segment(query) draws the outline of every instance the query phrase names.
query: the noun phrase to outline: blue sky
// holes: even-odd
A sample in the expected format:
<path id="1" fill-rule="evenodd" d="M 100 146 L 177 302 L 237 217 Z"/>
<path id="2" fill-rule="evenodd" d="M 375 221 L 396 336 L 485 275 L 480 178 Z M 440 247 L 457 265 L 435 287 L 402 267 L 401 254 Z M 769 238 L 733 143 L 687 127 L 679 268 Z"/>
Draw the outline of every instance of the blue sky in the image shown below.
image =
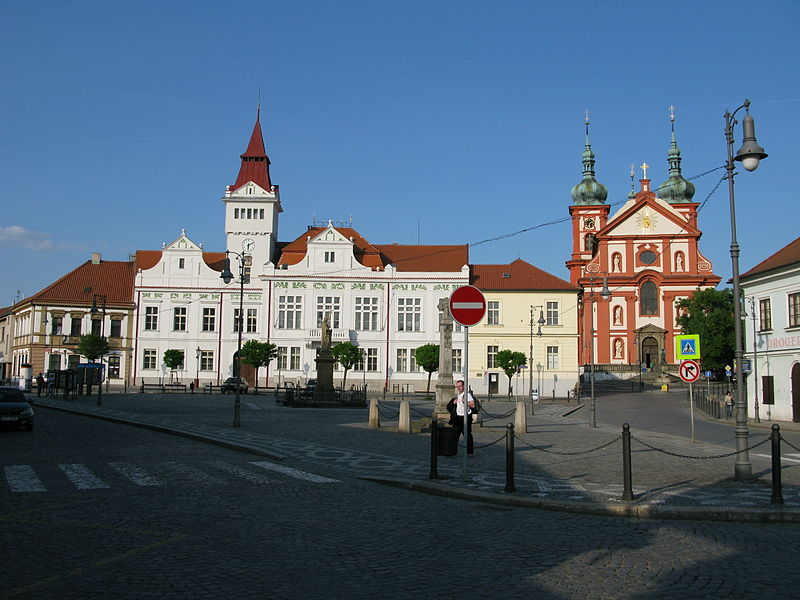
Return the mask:
<path id="1" fill-rule="evenodd" d="M 740 170 L 735 183 L 742 272 L 798 237 L 795 178 L 800 137 L 800 83 L 798 76 L 800 5 L 795 0 L 675 2 L 624 2 L 320 1 L 196 2 L 5 2 L 0 9 L 0 203 L 1 307 L 40 290 L 99 251 L 108 260 L 123 260 L 138 249 L 159 249 L 183 230 L 209 250 L 225 250 L 222 193 L 234 180 L 253 125 L 260 87 L 264 136 L 284 208 L 278 233 L 281 240 L 295 239 L 315 219 L 347 220 L 372 243 L 474 244 L 469 253 L 473 263 L 506 263 L 520 257 L 564 279 L 571 246 L 570 230 L 567 218 L 571 187 L 580 180 L 584 109 L 589 108 L 598 179 L 609 188 L 609 203 L 623 202 L 630 187 L 629 166 L 648 162 L 654 186 L 666 179 L 670 128 L 667 107 L 675 105 L 684 176 L 691 178 L 725 163 L 724 112 L 750 98 L 759 142 L 770 156 L 754 174 Z M 731 277 L 728 190 L 719 170 L 694 180 L 700 203 L 701 250 L 724 279 Z"/>

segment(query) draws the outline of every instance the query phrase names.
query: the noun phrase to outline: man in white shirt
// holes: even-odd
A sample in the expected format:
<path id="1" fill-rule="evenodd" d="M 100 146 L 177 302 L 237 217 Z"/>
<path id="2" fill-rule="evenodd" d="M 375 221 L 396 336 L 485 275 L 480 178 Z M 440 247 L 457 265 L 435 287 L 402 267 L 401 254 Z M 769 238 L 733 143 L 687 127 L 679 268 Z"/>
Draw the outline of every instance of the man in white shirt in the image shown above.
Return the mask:
<path id="1" fill-rule="evenodd" d="M 474 443 L 471 429 L 472 415 L 477 412 L 475 400 L 470 391 L 465 394 L 463 379 L 456 381 L 457 396 L 448 402 L 447 409 L 450 414 L 450 424 L 458 430 L 458 437 L 464 436 L 464 428 L 466 419 L 467 436 L 465 436 L 467 443 L 467 454 L 473 454 L 474 450 Z M 465 395 L 466 397 L 466 410 L 467 418 L 465 419 Z"/>

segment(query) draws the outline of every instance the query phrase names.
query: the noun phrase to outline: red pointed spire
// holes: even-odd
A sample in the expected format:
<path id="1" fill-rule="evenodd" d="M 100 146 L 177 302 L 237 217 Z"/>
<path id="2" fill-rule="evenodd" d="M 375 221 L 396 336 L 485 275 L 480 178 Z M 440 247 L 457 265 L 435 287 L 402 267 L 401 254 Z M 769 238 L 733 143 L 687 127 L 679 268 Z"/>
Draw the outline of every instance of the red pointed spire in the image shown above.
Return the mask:
<path id="1" fill-rule="evenodd" d="M 272 186 L 270 178 L 269 169 L 270 161 L 266 153 L 260 123 L 260 107 L 259 107 L 255 124 L 247 149 L 241 156 L 242 162 L 236 181 L 231 189 L 236 190 L 250 181 L 255 183 L 267 191 L 271 191 Z"/>

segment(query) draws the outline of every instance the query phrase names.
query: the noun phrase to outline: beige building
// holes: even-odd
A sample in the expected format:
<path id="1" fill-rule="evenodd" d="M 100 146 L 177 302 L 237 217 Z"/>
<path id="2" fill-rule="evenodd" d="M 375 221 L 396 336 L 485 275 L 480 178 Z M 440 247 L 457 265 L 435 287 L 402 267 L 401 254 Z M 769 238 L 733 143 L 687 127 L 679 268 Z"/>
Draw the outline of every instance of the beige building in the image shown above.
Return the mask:
<path id="1" fill-rule="evenodd" d="M 487 301 L 487 314 L 481 323 L 469 329 L 469 384 L 476 393 L 505 395 L 508 391 L 508 376 L 497 366 L 496 357 L 500 350 L 518 351 L 526 355 L 529 363 L 512 378 L 512 394 L 529 397 L 531 389 L 537 390 L 542 398 L 565 397 L 573 389 L 579 377 L 578 356 L 578 302 L 579 288 L 522 260 L 518 259 L 507 265 L 472 265 L 471 282 L 483 292 Z M 459 369 L 454 365 L 455 378 L 459 377 Z"/>

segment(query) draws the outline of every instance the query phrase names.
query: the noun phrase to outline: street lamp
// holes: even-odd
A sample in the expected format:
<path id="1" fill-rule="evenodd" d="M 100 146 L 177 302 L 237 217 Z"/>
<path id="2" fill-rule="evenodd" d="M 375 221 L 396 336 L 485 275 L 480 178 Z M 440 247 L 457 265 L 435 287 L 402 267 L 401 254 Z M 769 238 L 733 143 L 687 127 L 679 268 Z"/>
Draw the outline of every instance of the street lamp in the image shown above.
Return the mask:
<path id="1" fill-rule="evenodd" d="M 747 408 L 743 385 L 743 367 L 742 314 L 739 269 L 739 257 L 740 251 L 736 235 L 736 228 L 734 190 L 735 161 L 740 161 L 746 171 L 753 171 L 758 167 L 760 160 L 768 156 L 756 142 L 754 121 L 749 112 L 750 101 L 746 99 L 743 104 L 732 113 L 728 110 L 724 113 L 726 146 L 727 146 L 726 177 L 728 181 L 731 229 L 731 241 L 730 252 L 732 263 L 732 275 L 734 304 L 735 364 L 737 383 L 736 390 L 736 447 L 735 480 L 748 480 L 752 478 L 752 466 L 749 459 L 748 442 L 749 433 L 747 425 Z M 737 154 L 733 156 L 733 128 L 736 123 L 735 114 L 744 107 L 746 113 L 742 122 L 743 143 Z"/>
<path id="2" fill-rule="evenodd" d="M 226 256 L 223 270 L 220 277 L 227 286 L 234 278 L 230 268 L 230 263 L 229 254 L 235 254 L 239 259 L 239 273 L 240 295 L 239 309 L 237 321 L 238 329 L 238 338 L 236 358 L 234 365 L 234 376 L 236 379 L 236 390 L 235 395 L 233 427 L 240 427 L 240 370 L 241 360 L 240 355 L 242 344 L 243 316 L 243 289 L 246 277 L 245 274 L 245 263 L 243 255 L 236 252 L 226 250 Z"/>
<path id="3" fill-rule="evenodd" d="M 756 301 L 755 297 L 750 297 L 749 301 L 753 324 L 753 379 L 754 401 L 754 419 L 756 423 L 760 423 L 758 396 L 758 387 L 757 352 L 757 336 L 756 313 Z"/>
<path id="4" fill-rule="evenodd" d="M 106 295 L 93 294 L 93 302 L 90 310 L 90 314 L 95 315 L 99 312 L 97 304 L 97 299 L 102 298 L 102 311 L 103 317 L 101 323 L 101 338 L 105 340 L 104 333 L 104 327 L 106 316 L 106 303 L 107 299 Z M 102 406 L 102 381 L 98 381 L 98 386 L 97 406 Z M 102 372 L 103 358 L 103 354 L 100 355 L 101 370 Z"/>
<path id="5" fill-rule="evenodd" d="M 198 346 L 196 349 L 196 369 L 195 388 L 199 387 L 199 373 L 200 361 L 202 353 L 202 349 Z"/>
<path id="6" fill-rule="evenodd" d="M 538 324 L 538 329 L 535 336 L 542 337 L 542 327 L 546 322 L 543 316 L 543 306 L 541 305 L 536 306 L 530 305 L 530 344 L 528 365 L 529 369 L 529 394 L 532 400 L 533 366 L 533 348 L 534 328 L 534 324 Z M 538 308 L 539 310 L 539 318 L 536 322 L 534 319 L 534 311 Z"/>
<path id="7" fill-rule="evenodd" d="M 590 426 L 596 429 L 596 408 L 595 385 L 594 345 L 594 321 L 593 314 L 595 302 L 595 295 L 593 286 L 594 282 L 594 276 L 590 276 L 590 325 L 589 340 L 590 362 L 591 373 L 590 378 Z M 607 276 L 603 276 L 603 287 L 600 293 L 603 300 L 609 300 L 612 295 L 608 287 Z"/>

